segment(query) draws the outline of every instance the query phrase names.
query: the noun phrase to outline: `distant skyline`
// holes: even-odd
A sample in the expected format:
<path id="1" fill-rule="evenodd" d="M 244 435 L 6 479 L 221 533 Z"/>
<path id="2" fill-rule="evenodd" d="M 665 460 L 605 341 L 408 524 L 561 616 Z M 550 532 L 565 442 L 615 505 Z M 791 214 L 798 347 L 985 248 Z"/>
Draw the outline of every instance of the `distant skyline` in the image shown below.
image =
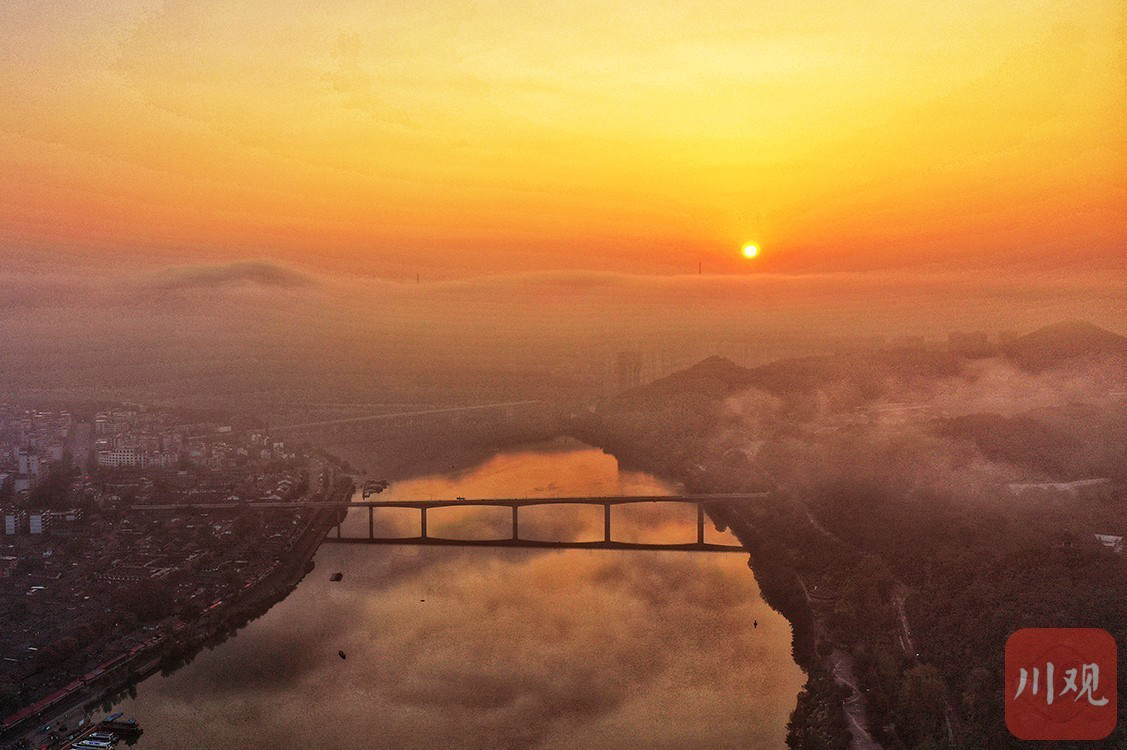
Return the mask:
<path id="1" fill-rule="evenodd" d="M 130 270 L 259 259 L 317 272 L 428 279 L 567 270 L 643 274 L 745 274 L 893 270 L 926 274 L 971 268 L 1048 280 L 1073 272 L 1122 273 L 1127 245 L 1127 124 L 1124 5 L 1108 0 L 1065 4 L 992 0 L 970 4 L 707 3 L 335 3 L 310 10 L 304 3 L 122 2 L 5 3 L 0 10 L 0 170 L 0 254 L 17 268 Z M 763 249 L 753 261 L 740 254 L 749 241 Z"/>

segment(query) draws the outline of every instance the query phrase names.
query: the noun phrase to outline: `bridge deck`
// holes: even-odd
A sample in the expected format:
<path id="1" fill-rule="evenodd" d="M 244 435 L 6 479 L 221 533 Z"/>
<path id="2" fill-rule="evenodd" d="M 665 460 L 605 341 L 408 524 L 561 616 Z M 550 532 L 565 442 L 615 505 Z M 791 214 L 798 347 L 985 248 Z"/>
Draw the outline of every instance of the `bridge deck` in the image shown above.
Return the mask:
<path id="1" fill-rule="evenodd" d="M 583 541 L 565 542 L 519 539 L 467 540 L 433 537 L 385 538 L 351 537 L 336 537 L 329 535 L 324 538 L 324 543 L 462 547 L 551 549 L 570 550 L 618 550 L 708 552 L 747 552 L 746 548 L 737 544 L 693 543 L 633 543 L 609 541 Z"/>
<path id="2" fill-rule="evenodd" d="M 281 502 L 237 503 L 161 504 L 137 505 L 132 508 L 136 511 L 159 511 L 243 509 L 248 510 L 342 508 L 435 508 L 456 506 L 469 507 L 481 506 L 502 507 L 518 507 L 560 504 L 596 505 L 600 506 L 660 502 L 687 503 L 714 503 L 766 498 L 769 493 L 729 493 L 717 494 L 630 496 L 552 497 L 548 498 L 471 498 L 463 499 L 333 502 Z"/>

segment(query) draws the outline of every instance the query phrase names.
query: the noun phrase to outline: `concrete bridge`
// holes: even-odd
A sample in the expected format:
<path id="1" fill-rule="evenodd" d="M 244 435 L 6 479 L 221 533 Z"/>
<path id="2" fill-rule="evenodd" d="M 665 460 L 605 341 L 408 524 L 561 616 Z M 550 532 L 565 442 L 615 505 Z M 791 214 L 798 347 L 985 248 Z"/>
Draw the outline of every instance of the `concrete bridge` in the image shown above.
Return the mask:
<path id="1" fill-rule="evenodd" d="M 229 510 L 270 510 L 327 508 L 339 510 L 366 508 L 368 512 L 367 536 L 345 536 L 342 532 L 343 513 L 334 530 L 325 537 L 324 543 L 435 546 L 496 547 L 555 549 L 651 550 L 709 552 L 747 552 L 741 544 L 718 544 L 705 542 L 705 513 L 708 506 L 745 502 L 765 498 L 767 493 L 745 493 L 741 494 L 721 494 L 531 498 L 492 498 L 445 500 L 411 500 L 370 502 L 293 502 L 231 503 L 134 506 L 133 511 L 150 512 Z M 697 532 L 695 541 L 682 543 L 640 543 L 613 541 L 612 536 L 612 507 L 617 506 L 660 502 L 696 506 Z M 521 539 L 519 531 L 519 508 L 546 505 L 572 505 L 601 506 L 604 510 L 603 539 L 591 541 L 552 541 Z M 428 511 L 450 507 L 505 507 L 511 509 L 512 531 L 508 538 L 481 540 L 457 539 L 433 536 L 428 533 Z M 420 534 L 409 537 L 386 537 L 375 534 L 375 511 L 380 508 L 411 508 L 420 511 Z"/>

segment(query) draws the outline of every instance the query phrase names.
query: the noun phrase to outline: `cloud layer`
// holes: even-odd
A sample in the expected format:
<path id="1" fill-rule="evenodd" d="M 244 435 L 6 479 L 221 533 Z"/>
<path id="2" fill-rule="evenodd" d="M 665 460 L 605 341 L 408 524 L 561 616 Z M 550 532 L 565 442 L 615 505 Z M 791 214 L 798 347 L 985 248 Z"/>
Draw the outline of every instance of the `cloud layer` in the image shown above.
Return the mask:
<path id="1" fill-rule="evenodd" d="M 783 355 L 823 351 L 860 336 L 916 334 L 939 340 L 957 328 L 1025 331 L 1062 319 L 1083 319 L 1115 329 L 1127 314 L 1127 295 L 1114 275 L 1078 272 L 1049 281 L 1028 278 L 982 279 L 972 274 L 914 275 L 905 273 L 725 276 L 648 276 L 587 272 L 540 273 L 482 277 L 417 284 L 362 277 L 318 275 L 262 260 L 219 265 L 179 266 L 124 275 L 0 271 L 0 364 L 12 388 L 80 389 L 80 372 L 97 381 L 100 391 L 144 387 L 144 397 L 168 397 L 206 389 L 183 378 L 212 373 L 211 395 L 233 395 L 222 382 L 239 381 L 243 392 L 334 388 L 352 398 L 365 398 L 360 373 L 424 373 L 492 371 L 548 371 L 577 382 L 603 379 L 621 349 L 639 350 L 667 371 L 719 352 L 750 364 Z M 251 362 L 286 364 L 255 370 Z"/>
<path id="2" fill-rule="evenodd" d="M 205 289 L 246 284 L 267 287 L 289 288 L 307 286 L 313 283 L 313 278 L 290 267 L 264 261 L 244 261 L 224 265 L 206 266 L 190 266 L 170 269 L 160 274 L 150 282 L 154 288 L 167 291 L 180 290 Z"/>

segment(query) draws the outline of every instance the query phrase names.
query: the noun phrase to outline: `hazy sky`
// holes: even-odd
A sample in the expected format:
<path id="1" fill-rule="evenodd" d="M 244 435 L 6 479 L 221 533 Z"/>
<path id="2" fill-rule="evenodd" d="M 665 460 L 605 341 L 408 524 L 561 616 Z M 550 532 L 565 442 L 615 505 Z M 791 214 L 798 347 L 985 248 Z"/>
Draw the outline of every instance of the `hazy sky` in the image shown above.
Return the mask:
<path id="1" fill-rule="evenodd" d="M 319 271 L 352 271 L 401 279 L 571 269 L 654 274 L 708 270 L 731 273 L 987 267 L 1049 276 L 1068 268 L 1121 271 L 1127 240 L 1127 102 L 1124 5 L 1114 0 L 914 3 L 761 2 L 398 2 L 70 1 L 9 0 L 0 6 L 0 254 L 16 265 L 49 268 L 91 263 L 130 268 L 265 259 Z M 753 263 L 736 256 L 744 241 L 759 241 L 765 252 Z"/>

